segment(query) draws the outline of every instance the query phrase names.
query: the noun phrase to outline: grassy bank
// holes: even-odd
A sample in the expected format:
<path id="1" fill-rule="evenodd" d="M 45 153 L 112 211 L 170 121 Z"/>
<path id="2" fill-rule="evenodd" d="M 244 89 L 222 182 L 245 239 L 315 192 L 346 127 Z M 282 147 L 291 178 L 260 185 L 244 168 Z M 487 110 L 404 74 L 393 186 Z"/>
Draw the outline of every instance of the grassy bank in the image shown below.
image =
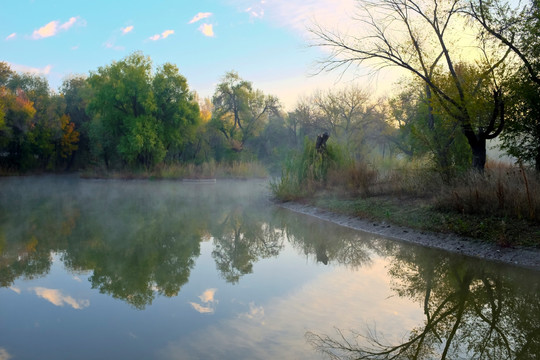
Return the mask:
<path id="1" fill-rule="evenodd" d="M 504 246 L 517 246 L 540 247 L 540 177 L 532 171 L 519 167 L 494 163 L 489 164 L 483 174 L 474 171 L 456 176 L 451 182 L 443 182 L 436 172 L 411 164 L 402 163 L 383 169 L 351 161 L 346 161 L 339 164 L 334 162 L 325 169 L 324 176 L 314 177 L 307 172 L 302 175 L 285 167 L 283 177 L 271 183 L 274 196 L 281 201 L 294 201 L 306 203 L 334 212 L 409 227 L 414 229 L 456 234 L 482 240 Z M 313 173 L 318 173 L 316 162 L 308 166 L 298 158 L 290 161 L 285 166 L 310 168 Z"/>
<path id="2" fill-rule="evenodd" d="M 411 198 L 399 198 L 380 196 L 361 198 L 349 198 L 342 195 L 337 196 L 328 192 L 309 199 L 303 199 L 302 202 L 308 203 L 317 207 L 338 213 L 372 220 L 378 222 L 385 222 L 415 229 L 444 233 L 454 233 L 466 237 L 484 240 L 502 246 L 517 246 L 540 247 L 540 225 L 527 219 L 512 219 L 507 217 L 472 214 L 464 214 L 452 211 L 441 210 L 438 206 L 428 201 Z"/>

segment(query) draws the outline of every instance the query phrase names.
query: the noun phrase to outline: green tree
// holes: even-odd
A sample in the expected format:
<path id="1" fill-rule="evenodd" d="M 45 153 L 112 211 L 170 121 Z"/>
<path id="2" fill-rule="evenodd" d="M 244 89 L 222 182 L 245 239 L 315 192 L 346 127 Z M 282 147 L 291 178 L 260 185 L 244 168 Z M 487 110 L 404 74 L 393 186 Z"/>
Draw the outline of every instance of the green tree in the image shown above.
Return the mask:
<path id="1" fill-rule="evenodd" d="M 395 145 L 404 153 L 412 158 L 420 159 L 427 156 L 433 165 L 436 172 L 440 174 L 443 180 L 448 182 L 457 170 L 464 169 L 469 166 L 470 160 L 467 150 L 467 143 L 459 128 L 459 123 L 442 112 L 437 112 L 434 108 L 434 100 L 429 97 L 429 91 L 420 83 L 413 83 L 394 98 L 389 101 L 390 112 L 390 118 L 396 128 L 388 136 Z"/>
<path id="2" fill-rule="evenodd" d="M 102 157 L 107 167 L 113 162 L 127 163 L 133 166 L 144 166 L 148 168 L 162 161 L 169 150 L 177 153 L 199 120 L 198 106 L 189 92 L 185 78 L 178 74 L 178 70 L 174 65 L 166 64 L 161 67 L 155 76 L 152 73 L 152 63 L 150 58 L 136 52 L 119 61 L 108 66 L 99 68 L 97 72 L 91 74 L 89 81 L 93 92 L 93 96 L 88 108 L 93 116 L 90 132 L 95 153 Z"/>
<path id="3" fill-rule="evenodd" d="M 132 165 L 142 164 L 147 166 L 162 160 L 165 154 L 164 148 L 157 135 L 157 126 L 152 116 L 155 106 L 150 84 L 152 61 L 140 53 L 135 53 L 106 67 L 100 67 L 96 73 L 91 73 L 89 81 L 93 91 L 93 97 L 89 104 L 90 112 L 99 120 L 91 125 L 97 127 L 91 132 L 92 136 L 107 136 L 107 138 L 93 138 L 92 141 L 96 144 L 107 165 L 110 159 L 118 158 Z"/>
<path id="4" fill-rule="evenodd" d="M 26 140 L 28 133 L 33 125 L 32 121 L 36 112 L 33 104 L 22 90 L 14 92 L 4 87 L 0 89 L 0 137 L 1 161 L 2 167 L 15 170 L 19 170 L 24 157 L 28 155 Z"/>
<path id="5" fill-rule="evenodd" d="M 79 135 L 78 148 L 68 160 L 68 168 L 74 165 L 77 167 L 82 167 L 86 165 L 90 162 L 90 141 L 89 132 L 90 116 L 87 114 L 86 109 L 91 97 L 91 90 L 89 85 L 85 76 L 73 76 L 64 80 L 60 89 L 60 93 L 63 97 L 65 102 L 65 114 L 69 116 L 70 120 L 74 125 L 74 129 Z"/>
<path id="6" fill-rule="evenodd" d="M 539 110 L 540 96 L 540 3 L 536 0 L 520 2 L 509 2 L 498 0 L 471 0 L 467 12 L 475 21 L 481 25 L 490 38 L 494 39 L 503 48 L 508 49 L 517 55 L 521 65 L 516 67 L 516 71 L 509 82 L 509 90 L 507 112 L 507 129 L 502 135 L 502 148 L 511 155 L 525 162 L 534 164 L 536 171 L 540 172 L 540 115 Z"/>
<path id="7" fill-rule="evenodd" d="M 251 82 L 244 80 L 235 72 L 228 72 L 217 87 L 212 100 L 214 108 L 212 123 L 223 135 L 229 143 L 232 150 L 238 152 L 242 151 L 247 141 L 260 134 L 267 120 L 270 113 L 278 111 L 279 105 L 277 98 L 270 96 L 264 95 L 262 91 L 253 89 Z"/>
<path id="8" fill-rule="evenodd" d="M 540 172 L 540 86 L 524 73 L 521 72 L 516 74 L 509 86 L 510 90 L 509 99 L 507 108 L 508 118 L 506 129 L 501 136 L 502 140 L 502 148 L 509 154 L 521 161 L 534 165 L 537 172 Z"/>
<path id="9" fill-rule="evenodd" d="M 269 118 L 267 123 L 259 137 L 252 142 L 257 148 L 257 158 L 268 166 L 273 173 L 279 173 L 282 164 L 291 151 L 297 147 L 297 134 L 289 114 L 281 113 L 273 113 Z"/>
<path id="10" fill-rule="evenodd" d="M 19 74 L 12 71 L 7 64 L 1 62 L 0 71 L 0 98 L 0 145 L 2 149 L 2 166 L 14 170 L 46 169 L 51 170 L 56 168 L 61 151 L 59 145 L 63 135 L 61 118 L 63 114 L 64 103 L 61 97 L 50 92 L 47 80 L 42 77 L 29 74 Z"/>
<path id="11" fill-rule="evenodd" d="M 52 170 L 56 168 L 59 153 L 56 144 L 58 144 L 62 136 L 61 123 L 61 117 L 64 112 L 64 104 L 61 97 L 51 92 L 47 80 L 43 77 L 30 74 L 20 74 L 16 73 L 8 81 L 7 88 L 16 93 L 21 94 L 23 93 L 33 105 L 35 112 L 32 118 L 29 128 L 24 132 L 24 136 L 20 144 L 20 150 L 17 161 L 17 167 L 23 170 L 36 169 L 41 169 Z"/>
<path id="12" fill-rule="evenodd" d="M 160 67 L 153 79 L 152 85 L 156 104 L 156 118 L 160 125 L 159 131 L 159 135 L 167 152 L 168 157 L 172 159 L 179 159 L 183 152 L 186 145 L 194 141 L 195 137 L 195 132 L 200 123 L 200 111 L 194 95 L 189 90 L 186 78 L 179 74 L 178 68 L 174 65 L 167 63 Z"/>

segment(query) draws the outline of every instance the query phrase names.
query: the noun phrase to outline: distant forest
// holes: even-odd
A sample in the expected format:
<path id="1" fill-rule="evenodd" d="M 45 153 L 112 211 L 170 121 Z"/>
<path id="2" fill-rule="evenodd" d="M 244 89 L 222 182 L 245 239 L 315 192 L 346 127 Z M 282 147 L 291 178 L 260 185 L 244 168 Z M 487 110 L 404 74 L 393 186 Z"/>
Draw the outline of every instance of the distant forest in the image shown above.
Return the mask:
<path id="1" fill-rule="evenodd" d="M 312 96 L 301 100 L 293 111 L 285 113 L 278 98 L 263 93 L 233 71 L 226 73 L 217 86 L 213 97 L 202 99 L 189 88 L 187 79 L 181 75 L 176 65 L 168 63 L 154 67 L 151 58 L 137 51 L 121 60 L 99 68 L 85 76 L 72 76 L 64 80 L 58 92 L 52 91 L 44 77 L 12 71 L 7 63 L 0 62 L 0 165 L 4 173 L 19 173 L 39 171 L 71 171 L 91 167 L 102 167 L 108 169 L 150 169 L 158 164 L 248 161 L 259 161 L 275 170 L 291 151 L 301 147 L 306 137 L 314 141 L 319 133 L 328 132 L 332 140 L 341 143 L 352 154 L 358 157 L 374 153 L 388 155 L 400 152 L 391 138 L 398 129 L 389 121 L 387 105 L 380 100 L 373 101 L 366 89 L 351 87 L 339 91 L 315 92 Z"/>
<path id="2" fill-rule="evenodd" d="M 507 51 L 495 65 L 447 59 L 448 67 L 438 65 L 439 56 L 430 68 L 415 70 L 416 62 L 406 64 L 416 76 L 396 82 L 395 92 L 382 98 L 374 98 L 369 89 L 351 85 L 333 89 L 317 90 L 299 100 L 291 111 L 285 111 L 277 97 L 264 93 L 234 71 L 224 73 L 211 98 L 202 98 L 189 89 L 188 81 L 174 64 L 154 65 L 150 57 L 138 51 L 84 75 L 66 77 L 58 91 L 52 91 L 45 77 L 13 71 L 7 62 L 0 62 L 0 173 L 5 174 L 75 171 L 85 169 L 120 170 L 147 170 L 172 164 L 192 164 L 246 162 L 260 162 L 274 173 L 279 173 L 281 166 L 291 153 L 302 148 L 306 141 L 314 142 L 319 134 L 328 133 L 332 144 L 353 161 L 376 163 L 393 160 L 415 161 L 438 172 L 446 179 L 471 167 L 482 171 L 486 162 L 486 140 L 499 138 L 502 149 L 522 163 L 532 165 L 540 172 L 540 96 L 537 63 L 524 63 L 514 56 L 511 61 Z M 320 28 L 313 33 L 320 37 L 322 44 L 341 49 L 347 45 Z M 359 60 L 343 58 L 330 58 L 327 66 Z M 376 50 L 371 54 L 362 48 L 355 50 L 364 56 L 383 56 Z M 538 49 L 538 37 L 531 37 L 529 51 Z M 419 64 L 426 59 L 418 48 Z M 538 19 L 532 16 L 531 24 L 536 24 Z"/>

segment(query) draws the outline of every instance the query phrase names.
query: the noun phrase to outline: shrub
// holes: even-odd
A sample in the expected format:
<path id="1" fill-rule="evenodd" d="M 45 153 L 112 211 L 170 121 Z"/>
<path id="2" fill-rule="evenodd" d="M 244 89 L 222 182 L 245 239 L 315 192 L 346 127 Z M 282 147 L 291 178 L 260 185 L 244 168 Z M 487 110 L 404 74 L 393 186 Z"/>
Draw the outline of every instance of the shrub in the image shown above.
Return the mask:
<path id="1" fill-rule="evenodd" d="M 282 167 L 282 174 L 280 178 L 275 180 L 270 183 L 271 189 L 275 196 L 282 201 L 286 201 L 298 199 L 312 194 L 319 189 L 325 188 L 330 177 L 329 174 L 343 172 L 346 167 L 352 162 L 345 154 L 343 150 L 340 146 L 332 144 L 327 144 L 326 148 L 322 151 L 318 151 L 315 147 L 315 143 L 306 138 L 303 145 L 302 151 L 294 153 L 286 159 Z"/>

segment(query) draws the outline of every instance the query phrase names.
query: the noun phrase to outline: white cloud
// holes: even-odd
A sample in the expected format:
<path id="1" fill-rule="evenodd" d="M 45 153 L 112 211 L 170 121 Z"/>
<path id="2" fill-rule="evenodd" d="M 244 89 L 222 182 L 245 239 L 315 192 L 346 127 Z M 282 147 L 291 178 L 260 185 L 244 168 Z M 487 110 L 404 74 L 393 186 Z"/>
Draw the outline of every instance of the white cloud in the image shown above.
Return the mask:
<path id="1" fill-rule="evenodd" d="M 262 1 L 261 2 L 255 5 L 251 6 L 246 9 L 245 8 L 245 12 L 249 14 L 251 19 L 257 18 L 262 19 L 264 16 L 265 11 L 264 10 L 263 6 L 266 2 Z"/>
<path id="2" fill-rule="evenodd" d="M 242 0 L 229 0 L 230 3 L 238 7 L 239 11 L 248 13 L 252 19 L 264 17 L 268 21 L 272 22 L 280 26 L 288 28 L 294 31 L 304 38 L 308 33 L 307 28 L 315 23 L 326 27 L 333 28 L 340 26 L 347 26 L 352 23 L 352 18 L 356 10 L 356 0 L 310 0 L 298 1 L 282 0 L 264 1 Z"/>
<path id="3" fill-rule="evenodd" d="M 83 25 L 86 23 L 78 17 L 71 17 L 68 21 L 62 24 L 57 20 L 52 21 L 38 29 L 33 31 L 32 38 L 35 39 L 40 39 L 50 37 L 57 35 L 61 31 L 66 31 L 70 29 L 74 25 L 77 23 Z"/>
<path id="4" fill-rule="evenodd" d="M 191 24 L 199 21 L 205 18 L 207 18 L 213 15 L 212 13 L 208 12 L 200 12 L 192 18 L 188 23 L 189 24 Z"/>
<path id="5" fill-rule="evenodd" d="M 52 65 L 46 65 L 45 67 L 41 68 L 37 68 L 24 65 L 9 63 L 10 67 L 17 72 L 30 73 L 36 75 L 47 75 L 51 72 L 52 68 Z"/>
<path id="6" fill-rule="evenodd" d="M 30 290 L 35 292 L 37 296 L 42 298 L 50 302 L 56 306 L 63 306 L 66 304 L 70 306 L 75 309 L 82 309 L 89 306 L 90 304 L 89 300 L 81 299 L 83 300 L 77 300 L 70 296 L 63 295 L 59 290 L 55 289 L 51 289 L 40 287 L 36 287 L 34 288 L 30 288 Z"/>
<path id="7" fill-rule="evenodd" d="M 11 40 L 15 38 L 17 34 L 16 33 L 12 33 L 6 37 L 5 40 Z"/>
<path id="8" fill-rule="evenodd" d="M 21 290 L 19 288 L 11 286 L 11 287 L 8 288 L 18 294 L 22 293 L 21 292 Z"/>
<path id="9" fill-rule="evenodd" d="M 75 17 L 71 17 L 68 21 L 61 25 L 60 24 L 60 29 L 63 30 L 67 30 L 73 26 L 77 21 L 77 18 Z"/>
<path id="10" fill-rule="evenodd" d="M 107 48 L 110 49 L 112 49 L 117 51 L 121 51 L 126 49 L 122 46 L 120 46 L 116 45 L 114 41 L 112 40 L 108 41 L 103 45 Z"/>
<path id="11" fill-rule="evenodd" d="M 213 25 L 204 23 L 198 29 L 202 34 L 208 37 L 214 37 Z"/>
<path id="12" fill-rule="evenodd" d="M 224 358 L 249 352 L 251 358 L 300 359 L 317 356 L 303 335 L 308 330 L 321 334 L 335 334 L 335 328 L 364 330 L 363 324 L 377 324 L 377 329 L 385 336 L 385 340 L 401 339 L 407 330 L 422 324 L 425 319 L 421 306 L 407 298 L 402 298 L 394 295 L 386 278 L 388 260 L 377 258 L 371 265 L 356 271 L 335 267 L 332 271 L 322 273 L 293 291 L 266 300 L 263 306 L 250 302 L 244 305 L 246 309 L 240 314 L 223 318 L 213 326 L 205 328 L 169 342 L 161 352 L 163 359 L 179 359 L 186 353 L 193 354 L 193 358 Z M 376 306 L 379 310 L 375 312 L 371 310 Z"/>
<path id="13" fill-rule="evenodd" d="M 59 22 L 57 21 L 52 21 L 40 28 L 34 31 L 32 37 L 34 39 L 39 39 L 53 36 L 57 34 L 58 30 L 58 26 Z"/>
<path id="14" fill-rule="evenodd" d="M 174 34 L 174 30 L 167 30 L 162 33 L 162 38 L 164 39 L 173 34 Z"/>
<path id="15" fill-rule="evenodd" d="M 134 27 L 133 25 L 129 26 L 128 26 L 121 29 L 123 35 L 127 34 L 132 31 L 133 31 Z"/>
<path id="16" fill-rule="evenodd" d="M 156 40 L 164 39 L 173 34 L 174 34 L 174 30 L 166 30 L 160 34 L 156 34 L 150 37 L 149 39 L 153 41 L 158 41 Z"/>

